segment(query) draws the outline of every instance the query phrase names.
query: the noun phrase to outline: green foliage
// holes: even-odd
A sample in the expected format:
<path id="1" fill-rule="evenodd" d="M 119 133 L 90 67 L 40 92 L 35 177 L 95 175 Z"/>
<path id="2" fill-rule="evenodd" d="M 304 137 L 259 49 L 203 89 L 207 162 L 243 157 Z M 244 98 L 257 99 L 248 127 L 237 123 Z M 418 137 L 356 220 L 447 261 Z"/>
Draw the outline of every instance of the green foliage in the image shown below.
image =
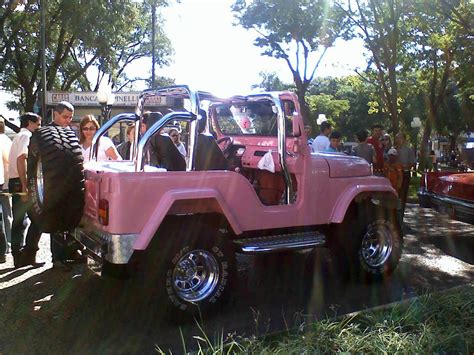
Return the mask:
<path id="1" fill-rule="evenodd" d="M 129 64 L 138 59 L 150 55 L 151 18 L 148 3 L 130 0 L 118 1 L 96 0 L 48 0 L 46 12 L 46 40 L 47 90 L 97 90 L 100 83 L 105 79 L 111 87 L 117 89 L 129 85 L 138 78 L 127 78 L 124 71 Z M 18 94 L 22 106 L 27 110 L 31 110 L 41 88 L 40 12 L 38 2 L 29 2 L 21 9 L 10 11 L 3 6 L 0 10 L 0 19 L 3 24 L 0 40 L 0 62 L 4 64 L 0 73 L 2 88 Z M 171 52 L 170 43 L 162 31 L 162 18 L 157 19 L 157 65 L 166 65 Z M 94 67 L 99 71 L 95 82 L 90 82 L 86 74 L 89 69 Z M 156 1 L 161 7 L 167 4 L 163 1 Z"/>
<path id="2" fill-rule="evenodd" d="M 261 83 L 252 85 L 252 89 L 259 88 L 263 89 L 265 91 L 282 91 L 287 90 L 291 88 L 291 85 L 282 82 L 278 76 L 277 73 L 273 72 L 260 72 L 259 75 L 261 79 Z"/>
<path id="3" fill-rule="evenodd" d="M 316 78 L 310 87 L 308 99 L 312 112 L 313 121 L 315 122 L 318 113 L 324 113 L 335 122 L 335 127 L 347 140 L 352 141 L 356 132 L 364 128 L 368 130 L 375 123 L 380 123 L 384 124 L 383 115 L 378 111 L 373 112 L 371 108 L 376 102 L 378 105 L 377 96 L 373 94 L 373 86 L 360 78 L 360 76 L 355 75 L 338 78 Z"/>
<path id="4" fill-rule="evenodd" d="M 239 25 L 246 29 L 256 30 L 257 36 L 254 45 L 263 49 L 263 55 L 285 60 L 292 74 L 304 119 L 308 120 L 309 113 L 305 98 L 306 91 L 314 76 L 317 68 L 327 49 L 332 46 L 336 38 L 347 34 L 347 29 L 343 13 L 333 6 L 332 2 L 328 0 L 257 0 L 250 2 L 243 0 L 236 0 L 232 8 Z"/>

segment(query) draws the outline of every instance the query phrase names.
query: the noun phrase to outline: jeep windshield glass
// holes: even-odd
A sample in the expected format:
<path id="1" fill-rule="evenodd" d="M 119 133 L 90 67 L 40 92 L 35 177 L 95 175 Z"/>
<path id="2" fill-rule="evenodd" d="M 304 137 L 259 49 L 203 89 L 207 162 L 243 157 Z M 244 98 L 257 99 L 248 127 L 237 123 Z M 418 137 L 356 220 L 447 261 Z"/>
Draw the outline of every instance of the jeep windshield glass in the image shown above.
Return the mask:
<path id="1" fill-rule="evenodd" d="M 270 136 L 277 136 L 277 131 L 278 127 L 277 120 L 277 110 L 270 101 L 260 101 L 256 102 L 234 103 L 225 103 L 213 105 L 216 121 L 223 135 L 247 135 Z M 286 135 L 292 135 L 292 122 L 287 118 L 286 127 Z"/>

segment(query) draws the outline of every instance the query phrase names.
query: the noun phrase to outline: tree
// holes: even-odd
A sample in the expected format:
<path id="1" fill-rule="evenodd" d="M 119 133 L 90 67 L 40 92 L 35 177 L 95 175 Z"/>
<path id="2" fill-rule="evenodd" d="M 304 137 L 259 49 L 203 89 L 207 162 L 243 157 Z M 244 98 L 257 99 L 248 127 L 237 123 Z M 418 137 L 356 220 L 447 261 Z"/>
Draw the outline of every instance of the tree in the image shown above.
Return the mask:
<path id="1" fill-rule="evenodd" d="M 236 0 L 232 7 L 239 24 L 246 29 L 253 29 L 258 33 L 254 45 L 263 49 L 263 55 L 284 60 L 292 74 L 304 120 L 309 123 L 309 109 L 305 99 L 305 95 L 319 65 L 327 50 L 339 36 L 346 35 L 345 31 L 347 27 L 342 13 L 335 8 L 329 0 L 255 0 L 249 4 L 244 0 Z"/>
<path id="2" fill-rule="evenodd" d="M 265 91 L 279 91 L 288 90 L 291 86 L 291 85 L 283 83 L 275 72 L 267 73 L 269 72 L 260 72 L 259 75 L 262 80 L 259 84 L 253 84 L 251 87 L 252 89 L 259 88 L 263 89 Z"/>
<path id="3" fill-rule="evenodd" d="M 466 128 L 460 119 L 459 103 L 453 100 L 454 94 L 457 90 L 456 84 L 453 80 L 458 58 L 462 58 L 463 54 L 458 44 L 464 42 L 462 29 L 457 22 L 452 20 L 452 16 L 445 16 L 446 7 L 442 6 L 442 12 L 438 6 L 429 6 L 422 0 L 413 3 L 413 15 L 407 23 L 409 30 L 411 44 L 408 51 L 413 59 L 406 64 L 415 69 L 417 74 L 417 88 L 424 94 L 425 104 L 425 120 L 420 153 L 421 157 L 421 168 L 428 159 L 430 150 L 428 143 L 434 128 L 439 132 L 450 130 L 455 136 Z M 457 6 L 453 4 L 451 8 L 451 13 L 457 12 Z"/>
<path id="4" fill-rule="evenodd" d="M 104 78 L 112 88 L 130 86 L 136 78 L 127 78 L 125 74 L 126 67 L 136 60 L 150 55 L 151 46 L 150 42 L 151 22 L 150 17 L 142 14 L 149 10 L 148 4 L 131 0 L 118 1 L 48 0 L 46 12 L 47 24 L 46 47 L 47 77 L 46 84 L 47 90 L 96 90 Z M 17 94 L 21 108 L 25 110 L 32 110 L 41 89 L 41 56 L 39 28 L 40 18 L 39 4 L 35 1 L 28 1 L 22 8 L 11 11 L 9 6 L 5 6 L 0 9 L 0 18 L 3 22 L 0 43 L 1 48 L 0 59 L 4 69 L 0 74 L 2 88 Z M 162 32 L 158 40 L 160 64 L 166 64 L 171 51 L 169 42 Z M 93 68 L 97 74 L 95 80 L 90 80 L 90 74 Z M 158 1 L 163 7 L 167 4 L 163 1 Z"/>
<path id="5" fill-rule="evenodd" d="M 399 82 L 398 75 L 400 68 L 401 58 L 404 42 L 404 33 L 402 25 L 406 19 L 409 3 L 402 0 L 355 0 L 355 9 L 351 7 L 352 2 L 347 0 L 347 6 L 344 6 L 342 1 L 338 3 L 338 7 L 347 15 L 351 22 L 358 30 L 359 37 L 363 39 L 366 47 L 370 51 L 371 57 L 367 67 L 367 77 L 376 83 L 384 105 L 384 110 L 391 122 L 391 130 L 396 134 L 399 129 Z M 377 75 L 372 76 L 373 72 Z"/>
<path id="6" fill-rule="evenodd" d="M 308 100 L 312 110 L 316 108 L 315 114 L 320 113 L 324 113 L 335 122 L 336 129 L 349 140 L 353 140 L 356 132 L 362 129 L 369 130 L 374 123 L 383 123 L 383 117 L 379 110 L 373 110 L 377 98 L 372 85 L 358 75 L 344 76 L 346 77 L 334 78 L 329 77 L 323 78 L 316 78 L 309 88 Z"/>

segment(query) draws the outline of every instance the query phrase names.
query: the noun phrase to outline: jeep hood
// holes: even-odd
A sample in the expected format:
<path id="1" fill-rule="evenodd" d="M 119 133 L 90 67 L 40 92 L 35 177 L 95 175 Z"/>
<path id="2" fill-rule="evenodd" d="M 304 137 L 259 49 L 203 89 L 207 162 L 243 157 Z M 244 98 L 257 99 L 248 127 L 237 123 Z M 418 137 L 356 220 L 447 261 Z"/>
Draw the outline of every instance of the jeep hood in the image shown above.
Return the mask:
<path id="1" fill-rule="evenodd" d="M 362 158 L 334 153 L 318 153 L 323 156 L 329 165 L 330 175 L 331 178 L 358 177 L 364 176 L 368 176 L 372 175 L 372 171 L 370 166 L 367 161 Z"/>

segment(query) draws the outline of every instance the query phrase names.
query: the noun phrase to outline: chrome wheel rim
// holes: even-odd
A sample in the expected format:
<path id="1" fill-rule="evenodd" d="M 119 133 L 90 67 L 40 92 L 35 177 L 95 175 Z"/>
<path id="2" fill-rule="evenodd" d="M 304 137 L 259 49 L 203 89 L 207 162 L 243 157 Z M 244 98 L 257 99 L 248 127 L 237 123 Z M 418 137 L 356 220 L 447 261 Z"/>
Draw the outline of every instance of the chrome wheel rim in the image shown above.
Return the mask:
<path id="1" fill-rule="evenodd" d="M 178 296 L 182 299 L 188 302 L 197 302 L 207 298 L 212 294 L 216 287 L 219 279 L 219 269 L 218 262 L 212 254 L 204 250 L 193 250 L 180 258 L 175 267 L 172 274 L 172 286 Z"/>
<path id="2" fill-rule="evenodd" d="M 371 267 L 375 268 L 384 265 L 390 257 L 392 250 L 392 232 L 389 226 L 385 223 L 376 222 L 369 225 L 368 229 L 362 239 L 361 252 L 362 257 L 365 263 Z"/>
<path id="3" fill-rule="evenodd" d="M 44 199 L 44 184 L 43 173 L 42 164 L 40 160 L 39 160 L 37 165 L 36 174 L 36 184 L 38 199 L 41 204 L 43 203 Z"/>

